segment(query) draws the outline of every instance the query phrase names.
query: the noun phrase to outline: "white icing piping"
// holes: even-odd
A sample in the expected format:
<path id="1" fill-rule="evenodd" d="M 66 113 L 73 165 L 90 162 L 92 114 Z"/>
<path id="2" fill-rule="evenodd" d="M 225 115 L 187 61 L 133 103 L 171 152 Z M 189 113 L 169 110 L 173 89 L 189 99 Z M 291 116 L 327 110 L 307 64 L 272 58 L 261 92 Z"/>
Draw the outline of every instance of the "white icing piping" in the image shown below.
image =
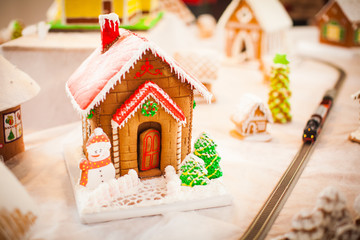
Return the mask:
<path id="1" fill-rule="evenodd" d="M 177 161 L 177 170 L 179 170 L 179 167 L 181 163 L 181 153 L 182 143 L 181 145 L 182 137 L 182 127 L 180 123 L 178 123 L 177 137 L 177 141 L 176 145 L 177 149 L 176 155 Z"/>
<path id="2" fill-rule="evenodd" d="M 113 28 L 114 31 L 116 29 L 114 29 L 116 25 L 115 26 L 115 22 L 117 22 L 119 27 L 120 23 L 118 15 L 114 13 L 110 13 L 110 14 L 103 15 L 99 15 L 99 22 L 101 29 L 102 30 L 103 30 L 105 23 L 105 19 L 108 19 L 109 21 L 109 26 Z"/>
<path id="3" fill-rule="evenodd" d="M 164 108 L 165 112 L 166 112 L 172 116 L 176 121 L 184 125 L 185 127 L 186 121 L 186 117 L 183 122 L 173 114 L 156 96 L 151 93 L 149 93 L 136 107 L 133 111 L 128 114 L 126 118 L 122 121 L 120 125 L 115 121 L 112 118 L 111 122 L 112 126 L 113 129 L 118 127 L 121 129 L 127 122 L 130 118 L 134 116 L 136 112 L 145 102 L 147 100 L 151 97 Z M 141 92 L 137 95 L 136 96 L 136 100 L 127 105 L 125 109 L 126 109 L 125 112 L 127 112 L 127 110 L 131 108 L 137 103 L 137 99 L 142 96 Z M 179 109 L 175 103 L 171 100 L 167 94 L 164 96 L 179 112 Z M 146 90 L 146 88 L 141 90 L 143 91 L 142 92 Z"/>
<path id="4" fill-rule="evenodd" d="M 111 89 L 113 89 L 118 80 L 121 85 L 121 78 L 124 78 L 126 73 L 128 73 L 130 69 L 134 67 L 137 62 L 148 49 L 154 54 L 158 55 L 162 60 L 167 62 L 170 66 L 172 71 L 174 71 L 177 75 L 181 82 L 186 82 L 194 88 L 200 92 L 200 93 L 206 100 L 209 104 L 211 101 L 212 95 L 201 82 L 192 77 L 188 74 L 182 69 L 178 65 L 172 58 L 168 56 L 160 49 L 154 44 L 148 41 L 144 41 L 139 48 L 139 49 L 127 63 L 122 67 L 120 71 L 111 78 L 104 87 L 93 100 L 86 109 L 81 109 L 72 95 L 68 88 L 66 83 L 66 91 L 70 98 L 74 108 L 78 111 L 81 115 L 86 116 L 89 114 L 90 110 L 99 105 L 104 100 Z M 126 30 L 122 30 L 128 34 L 133 34 Z M 100 47 L 94 51 L 101 51 L 101 47 Z M 124 36 L 122 32 L 120 35 Z M 135 35 L 134 36 L 141 38 Z"/>

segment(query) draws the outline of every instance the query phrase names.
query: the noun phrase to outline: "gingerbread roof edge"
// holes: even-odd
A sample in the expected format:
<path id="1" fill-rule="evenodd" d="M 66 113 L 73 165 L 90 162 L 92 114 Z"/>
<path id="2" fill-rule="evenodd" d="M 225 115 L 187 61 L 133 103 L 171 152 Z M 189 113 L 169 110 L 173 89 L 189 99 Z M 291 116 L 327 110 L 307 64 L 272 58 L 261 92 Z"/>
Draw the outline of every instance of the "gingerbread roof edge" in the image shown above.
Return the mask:
<path id="1" fill-rule="evenodd" d="M 358 13 L 360 10 L 360 1 L 354 0 L 331 0 L 324 5 L 315 16 L 314 18 L 317 22 L 322 19 L 323 14 L 329 10 L 333 5 L 333 4 L 337 3 L 347 18 L 351 23 L 355 23 L 360 22 L 360 16 Z"/>
<path id="2" fill-rule="evenodd" d="M 120 35 L 119 40 L 112 45 L 109 50 L 102 54 L 99 46 L 79 67 L 68 80 L 66 84 L 66 91 L 71 100 L 73 106 L 81 115 L 85 116 L 89 114 L 90 110 L 97 106 L 106 98 L 106 94 L 118 83 L 121 84 L 121 80 L 138 61 L 146 51 L 150 51 L 155 55 L 159 57 L 170 66 L 170 69 L 175 72 L 180 81 L 188 83 L 194 88 L 210 103 L 212 95 L 203 84 L 183 69 L 169 56 L 155 44 L 140 36 L 127 30 L 119 29 Z"/>

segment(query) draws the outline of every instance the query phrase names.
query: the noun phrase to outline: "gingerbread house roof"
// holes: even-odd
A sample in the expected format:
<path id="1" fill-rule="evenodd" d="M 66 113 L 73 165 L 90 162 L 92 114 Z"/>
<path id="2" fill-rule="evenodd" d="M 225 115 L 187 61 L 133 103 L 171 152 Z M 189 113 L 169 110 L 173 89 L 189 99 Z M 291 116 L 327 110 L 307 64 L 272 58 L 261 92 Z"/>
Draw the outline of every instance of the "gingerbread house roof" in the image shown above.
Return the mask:
<path id="1" fill-rule="evenodd" d="M 272 32 L 284 29 L 290 28 L 292 25 L 292 21 L 290 17 L 281 3 L 277 0 L 233 0 L 226 9 L 221 17 L 219 21 L 219 25 L 224 27 L 234 12 L 237 8 L 241 1 L 246 1 L 251 8 L 262 29 L 267 32 Z"/>
<path id="2" fill-rule="evenodd" d="M 152 82 L 148 81 L 141 85 L 125 102 L 117 111 L 114 115 L 112 119 L 112 127 L 123 127 L 125 124 L 145 102 L 149 98 L 151 97 L 164 108 L 166 112 L 170 114 L 176 121 L 186 125 L 186 118 L 182 110 L 178 106 L 170 97 L 166 92 L 161 89 L 158 85 Z"/>
<path id="3" fill-rule="evenodd" d="M 102 47 L 98 48 L 88 57 L 72 75 L 66 84 L 66 90 L 72 101 L 74 107 L 81 115 L 87 115 L 94 107 L 98 105 L 106 98 L 106 94 L 117 84 L 121 84 L 121 81 L 129 71 L 145 53 L 146 51 L 150 51 L 155 55 L 159 57 L 170 66 L 171 70 L 176 73 L 180 81 L 187 83 L 200 92 L 205 99 L 210 102 L 212 95 L 201 82 L 185 71 L 170 57 L 165 54 L 158 46 L 144 38 L 127 30 L 119 29 L 120 37 L 106 52 L 102 53 Z"/>
<path id="4" fill-rule="evenodd" d="M 19 105 L 29 100 L 38 94 L 40 90 L 39 86 L 30 76 L 13 65 L 3 57 L 0 54 L 0 111 L 2 111 Z"/>
<path id="5" fill-rule="evenodd" d="M 264 114 L 265 119 L 269 122 L 272 122 L 272 118 L 271 113 L 268 107 L 264 103 L 261 98 L 257 97 L 256 95 L 250 94 L 244 94 L 241 99 L 239 103 L 236 108 L 236 112 L 232 115 L 232 119 L 234 123 L 239 124 L 243 123 L 242 124 L 243 128 L 246 128 L 251 121 L 254 114 L 257 108 L 261 108 L 260 109 Z"/>
<path id="6" fill-rule="evenodd" d="M 328 11 L 332 5 L 336 2 L 339 6 L 350 22 L 355 23 L 360 22 L 360 13 L 359 15 L 360 9 L 360 1 L 356 0 L 333 0 L 329 2 L 319 11 L 319 12 L 315 17 L 315 18 L 320 19 L 324 13 Z"/>

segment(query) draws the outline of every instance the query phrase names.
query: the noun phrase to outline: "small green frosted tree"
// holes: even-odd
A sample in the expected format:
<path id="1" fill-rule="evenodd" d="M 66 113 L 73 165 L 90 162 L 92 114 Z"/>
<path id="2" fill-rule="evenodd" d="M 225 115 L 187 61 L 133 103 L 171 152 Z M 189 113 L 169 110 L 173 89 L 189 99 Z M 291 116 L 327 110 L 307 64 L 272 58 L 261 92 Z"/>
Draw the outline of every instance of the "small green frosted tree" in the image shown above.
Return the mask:
<path id="1" fill-rule="evenodd" d="M 202 134 L 197 140 L 194 145 L 194 154 L 203 160 L 205 164 L 205 167 L 207 171 L 207 176 L 209 179 L 213 179 L 221 177 L 223 173 L 220 167 L 220 162 L 221 158 L 218 154 L 216 150 L 217 144 L 209 137 L 207 133 L 202 133 Z"/>
<path id="2" fill-rule="evenodd" d="M 184 186 L 188 186 L 192 187 L 196 185 L 207 185 L 209 181 L 209 180 L 206 176 L 207 172 L 205 168 L 204 163 L 202 159 L 200 159 L 194 155 L 190 154 L 186 158 L 183 162 L 180 167 L 180 180 L 182 181 L 182 185 Z"/>

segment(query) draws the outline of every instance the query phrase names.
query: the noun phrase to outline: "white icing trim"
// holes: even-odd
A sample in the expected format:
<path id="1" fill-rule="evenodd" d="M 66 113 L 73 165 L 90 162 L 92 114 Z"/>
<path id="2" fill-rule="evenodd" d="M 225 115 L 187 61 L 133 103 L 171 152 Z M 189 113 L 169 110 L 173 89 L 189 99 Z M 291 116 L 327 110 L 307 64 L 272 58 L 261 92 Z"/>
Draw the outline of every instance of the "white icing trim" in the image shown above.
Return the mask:
<path id="1" fill-rule="evenodd" d="M 156 96 L 151 93 L 150 93 L 140 102 L 139 101 L 138 105 L 136 100 L 128 106 L 127 105 L 127 109 L 133 107 L 134 104 L 137 104 L 137 106 L 135 107 L 133 111 L 129 113 L 125 119 L 124 119 L 120 125 L 115 121 L 113 119 L 111 120 L 112 128 L 119 128 L 121 129 L 127 123 L 130 118 L 134 116 L 136 112 L 145 102 L 147 100 L 151 97 L 159 104 L 164 108 L 165 112 L 166 112 L 172 116 L 177 122 L 182 124 L 185 125 L 186 123 L 186 117 L 184 121 L 182 121 L 178 118 L 167 108 L 166 107 Z M 174 103 L 171 99 L 170 97 L 169 100 L 170 101 L 173 103 Z M 174 107 L 178 109 L 176 104 Z"/>
<path id="2" fill-rule="evenodd" d="M 273 122 L 271 113 L 266 104 L 262 102 L 261 98 L 257 97 L 256 95 L 250 94 L 246 94 L 244 95 L 243 95 L 240 102 L 237 107 L 237 111 L 232 117 L 233 122 L 237 124 L 237 129 L 243 133 L 243 134 L 247 135 L 248 133 L 249 124 L 253 122 L 258 120 L 262 120 L 267 121 L 271 123 Z M 263 118 L 257 117 L 254 116 L 255 112 L 258 108 L 264 113 L 264 117 Z M 240 123 L 241 125 L 241 130 L 239 127 Z"/>
<path id="3" fill-rule="evenodd" d="M 179 171 L 179 167 L 181 163 L 181 151 L 182 143 L 181 145 L 182 137 L 182 126 L 179 122 L 178 124 L 177 139 L 176 147 L 177 149 L 176 155 L 177 161 L 177 168 Z"/>
<path id="4" fill-rule="evenodd" d="M 120 175 L 120 169 L 119 148 L 118 133 L 118 129 L 113 128 L 113 138 L 112 143 L 113 147 L 114 159 L 115 169 L 115 173 L 116 177 L 119 177 Z"/>
<path id="5" fill-rule="evenodd" d="M 72 95 L 68 87 L 68 85 L 66 82 L 66 91 L 71 100 L 73 106 L 81 115 L 85 116 L 89 114 L 90 110 L 97 106 L 106 99 L 106 96 L 109 92 L 117 83 L 121 84 L 121 79 L 124 78 L 126 73 L 141 59 L 144 53 L 149 49 L 154 55 L 158 55 L 162 60 L 168 63 L 172 71 L 177 75 L 178 79 L 191 85 L 191 87 L 196 89 L 206 100 L 209 104 L 211 102 L 212 94 L 206 88 L 203 84 L 189 74 L 184 71 L 171 57 L 167 55 L 158 47 L 154 43 L 144 40 L 139 47 L 138 50 L 126 64 L 122 67 L 120 71 L 111 78 L 104 87 L 99 93 L 93 100 L 86 109 L 81 109 Z M 129 31 L 123 29 L 119 29 L 120 35 L 124 36 L 132 34 L 135 36 L 137 36 Z M 79 67 L 82 67 L 93 55 L 97 51 L 101 52 L 101 46 L 94 51 L 94 53 Z"/>
<path id="6" fill-rule="evenodd" d="M 109 13 L 111 14 L 99 15 L 99 23 L 101 30 L 102 31 L 104 27 L 105 23 L 105 19 L 108 19 L 109 21 L 109 26 L 113 28 L 114 31 L 116 26 L 114 23 L 117 22 L 119 27 L 120 23 L 118 15 L 115 13 Z"/>

